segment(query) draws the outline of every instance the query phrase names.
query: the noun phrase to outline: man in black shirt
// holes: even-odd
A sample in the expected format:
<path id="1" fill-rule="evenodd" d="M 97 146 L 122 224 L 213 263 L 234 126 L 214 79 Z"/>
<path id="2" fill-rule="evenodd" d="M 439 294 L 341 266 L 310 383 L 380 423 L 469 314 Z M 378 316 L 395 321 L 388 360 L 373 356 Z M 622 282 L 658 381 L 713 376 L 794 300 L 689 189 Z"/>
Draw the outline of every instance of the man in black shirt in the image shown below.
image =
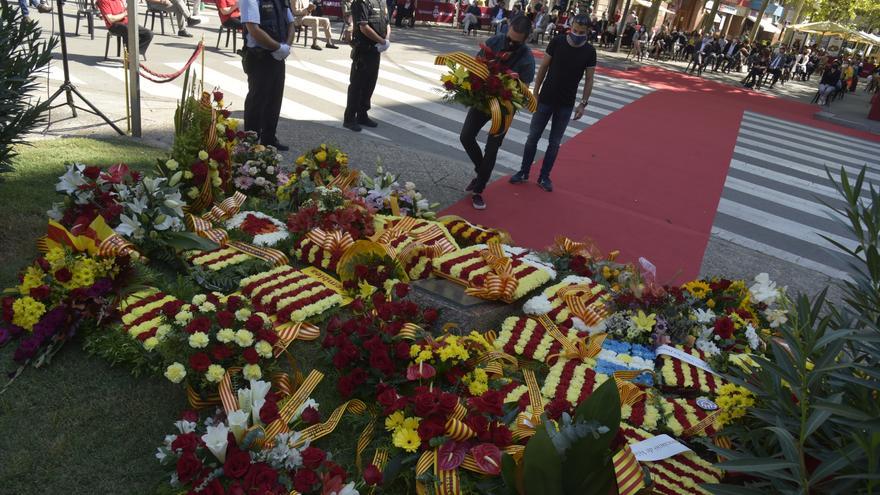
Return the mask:
<path id="1" fill-rule="evenodd" d="M 574 18 L 569 33 L 559 35 L 550 41 L 535 80 L 535 93 L 539 94 L 538 110 L 532 116 L 529 134 L 525 147 L 520 171 L 510 178 L 511 184 L 520 184 L 528 181 L 530 169 L 537 150 L 537 144 L 547 125 L 552 120 L 548 144 L 539 176 L 538 185 L 546 191 L 552 192 L 553 188 L 550 179 L 550 172 L 554 164 L 561 140 L 573 112 L 575 121 L 580 119 L 583 115 L 592 91 L 594 73 L 597 61 L 596 49 L 587 42 L 589 20 L 586 15 L 579 15 Z M 575 108 L 578 86 L 583 76 L 585 80 L 582 99 Z"/>
<path id="2" fill-rule="evenodd" d="M 351 6 L 352 21 L 354 26 L 351 57 L 352 62 L 343 127 L 359 133 L 363 127 L 378 127 L 377 123 L 368 117 L 367 113 L 371 106 L 370 101 L 377 82 L 381 53 L 390 47 L 390 25 L 383 0 L 354 0 Z"/>

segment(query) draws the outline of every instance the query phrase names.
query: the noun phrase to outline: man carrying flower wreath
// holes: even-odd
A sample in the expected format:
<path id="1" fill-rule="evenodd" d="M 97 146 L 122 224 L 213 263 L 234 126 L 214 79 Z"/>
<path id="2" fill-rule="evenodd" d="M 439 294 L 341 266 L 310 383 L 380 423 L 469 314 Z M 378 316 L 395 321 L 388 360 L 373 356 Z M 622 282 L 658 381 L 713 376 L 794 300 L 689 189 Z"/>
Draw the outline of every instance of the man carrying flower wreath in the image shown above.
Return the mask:
<path id="1" fill-rule="evenodd" d="M 508 179 L 513 185 L 528 182 L 529 172 L 537 150 L 537 144 L 548 123 L 552 119 L 551 130 L 538 181 L 538 185 L 547 192 L 552 192 L 553 188 L 549 176 L 555 161 L 562 137 L 574 109 L 574 120 L 578 120 L 583 116 L 592 91 L 594 73 L 597 60 L 595 48 L 587 42 L 589 19 L 584 13 L 574 18 L 569 34 L 560 34 L 549 42 L 545 55 L 539 68 L 535 84 L 535 93 L 539 93 L 539 105 L 531 120 L 529 135 L 526 142 L 520 171 Z M 585 80 L 582 98 L 578 106 L 574 106 L 578 87 L 582 76 Z"/>
<path id="2" fill-rule="evenodd" d="M 531 51 L 525 44 L 531 32 L 532 26 L 531 21 L 523 14 L 510 19 L 510 29 L 505 33 L 490 37 L 476 57 L 487 60 L 489 65 L 498 63 L 502 69 L 512 71 L 525 84 L 530 84 L 534 78 L 535 61 Z M 505 136 L 506 130 L 494 135 L 490 134 L 487 138 L 485 150 L 481 150 L 476 138 L 482 127 L 492 119 L 491 115 L 476 107 L 470 107 L 466 117 L 460 135 L 460 140 L 465 150 L 475 167 L 476 176 L 467 187 L 465 191 L 472 192 L 472 204 L 475 209 L 481 210 L 487 208 L 482 194 L 490 178 L 495 165 L 497 154 Z"/>

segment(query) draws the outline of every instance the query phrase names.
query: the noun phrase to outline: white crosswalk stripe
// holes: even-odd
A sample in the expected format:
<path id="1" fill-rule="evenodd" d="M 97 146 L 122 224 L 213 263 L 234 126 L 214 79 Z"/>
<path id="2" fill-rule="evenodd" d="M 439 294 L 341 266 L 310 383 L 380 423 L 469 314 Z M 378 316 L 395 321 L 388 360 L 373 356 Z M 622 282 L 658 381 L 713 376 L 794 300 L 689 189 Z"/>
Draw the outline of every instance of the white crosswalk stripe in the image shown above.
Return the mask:
<path id="1" fill-rule="evenodd" d="M 824 166 L 829 167 L 836 178 L 842 166 L 852 178 L 867 164 L 866 182 L 880 184 L 880 143 L 863 140 L 752 112 L 745 112 L 711 233 L 717 237 L 840 279 L 850 278 L 848 264 L 838 256 L 828 238 L 850 248 L 857 245 L 854 237 L 845 227 L 846 218 L 833 210 L 831 206 L 841 208 L 844 203 L 828 177 Z"/>

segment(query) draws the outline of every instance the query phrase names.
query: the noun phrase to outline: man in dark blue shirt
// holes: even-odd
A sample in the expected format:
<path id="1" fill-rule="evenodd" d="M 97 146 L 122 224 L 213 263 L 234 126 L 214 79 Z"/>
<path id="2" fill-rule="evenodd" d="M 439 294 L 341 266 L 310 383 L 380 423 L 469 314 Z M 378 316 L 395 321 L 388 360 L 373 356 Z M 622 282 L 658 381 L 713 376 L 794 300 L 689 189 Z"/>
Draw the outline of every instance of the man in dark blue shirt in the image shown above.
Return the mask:
<path id="1" fill-rule="evenodd" d="M 476 176 L 467 187 L 465 191 L 472 192 L 472 204 L 475 209 L 481 210 L 486 208 L 482 194 L 490 178 L 495 165 L 497 154 L 507 131 L 494 135 L 488 135 L 485 150 L 481 150 L 477 140 L 478 133 L 491 119 L 490 115 L 472 106 L 468 111 L 460 135 L 460 140 L 466 152 L 474 165 Z M 528 85 L 534 80 L 535 62 L 530 49 L 525 45 L 532 28 L 531 21 L 523 14 L 510 19 L 510 28 L 506 33 L 493 36 L 486 41 L 486 46 L 495 53 L 501 56 L 505 67 L 518 74 L 521 81 Z M 478 56 L 486 55 L 481 51 Z"/>
<path id="2" fill-rule="evenodd" d="M 517 184 L 526 182 L 537 150 L 537 145 L 548 123 L 552 121 L 548 143 L 538 181 L 540 187 L 549 192 L 553 190 L 549 175 L 555 161 L 562 137 L 574 111 L 574 120 L 580 119 L 583 115 L 592 91 L 594 73 L 597 61 L 596 49 L 587 42 L 589 18 L 582 14 L 574 17 L 569 34 L 560 34 L 549 42 L 545 55 L 538 70 L 535 86 L 535 93 L 539 94 L 538 108 L 532 117 L 529 134 L 525 147 L 520 171 L 510 178 L 510 183 Z M 581 102 L 575 107 L 578 87 L 582 78 L 586 78 Z"/>

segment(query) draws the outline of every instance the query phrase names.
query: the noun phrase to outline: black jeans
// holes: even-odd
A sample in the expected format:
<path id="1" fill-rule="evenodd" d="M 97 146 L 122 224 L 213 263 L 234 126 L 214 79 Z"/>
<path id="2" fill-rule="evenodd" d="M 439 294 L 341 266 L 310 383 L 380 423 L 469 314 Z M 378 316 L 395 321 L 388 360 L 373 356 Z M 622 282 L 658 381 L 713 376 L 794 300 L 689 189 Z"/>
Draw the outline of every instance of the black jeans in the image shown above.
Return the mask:
<path id="1" fill-rule="evenodd" d="M 249 48 L 244 51 L 243 65 L 248 81 L 248 93 L 245 101 L 244 116 L 245 130 L 258 132 L 261 144 L 273 144 L 277 142 L 276 132 L 283 98 L 285 75 L 285 62 L 274 59 L 269 51 L 258 48 Z"/>
<path id="2" fill-rule="evenodd" d="M 153 37 L 153 33 L 145 27 L 138 26 L 139 36 L 139 54 L 144 55 L 151 42 Z M 113 23 L 109 29 L 110 32 L 121 37 L 124 44 L 127 48 L 128 38 L 128 29 L 127 25 L 120 23 Z"/>
<path id="3" fill-rule="evenodd" d="M 347 103 L 344 115 L 344 122 L 350 122 L 367 118 L 367 113 L 371 107 L 370 101 L 377 82 L 380 62 L 380 55 L 375 46 L 354 45 L 351 55 L 352 61 L 350 76 L 350 83 L 347 94 Z"/>
<path id="4" fill-rule="evenodd" d="M 775 85 L 775 84 L 781 77 L 783 73 L 783 67 L 773 69 L 769 69 L 769 73 L 772 74 L 772 79 L 770 85 L 771 87 Z"/>
<path id="5" fill-rule="evenodd" d="M 492 119 L 490 115 L 474 108 L 470 108 L 465 119 L 460 135 L 460 140 L 465 150 L 475 167 L 476 183 L 473 192 L 477 194 L 482 193 L 490 178 L 495 165 L 498 151 L 502 144 L 506 133 L 494 135 L 488 135 L 484 151 L 481 150 L 477 141 L 477 136 L 482 127 Z"/>

